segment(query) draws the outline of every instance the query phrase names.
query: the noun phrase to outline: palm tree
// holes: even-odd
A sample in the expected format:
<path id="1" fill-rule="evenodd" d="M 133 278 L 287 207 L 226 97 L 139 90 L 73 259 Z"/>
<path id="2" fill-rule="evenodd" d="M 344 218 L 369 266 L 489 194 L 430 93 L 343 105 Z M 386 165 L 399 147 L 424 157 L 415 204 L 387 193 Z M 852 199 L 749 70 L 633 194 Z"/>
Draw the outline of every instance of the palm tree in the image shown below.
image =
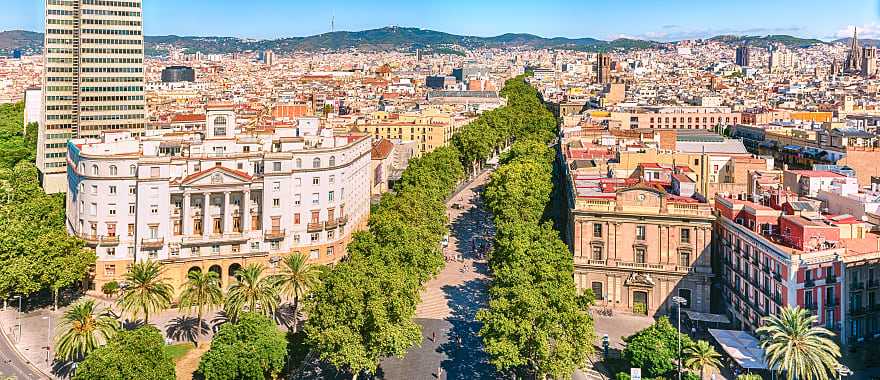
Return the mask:
<path id="1" fill-rule="evenodd" d="M 839 364 L 838 359 L 841 355 L 839 347 L 830 339 L 835 334 L 828 330 L 814 325 L 817 318 L 804 309 L 787 307 L 780 310 L 778 315 L 767 316 L 762 319 L 763 326 L 755 331 L 761 335 L 761 345 L 765 352 L 765 356 L 768 366 L 772 369 L 787 372 L 787 380 L 827 380 Z"/>
<path id="2" fill-rule="evenodd" d="M 216 306 L 223 304 L 223 296 L 219 276 L 216 272 L 210 271 L 205 272 L 197 271 L 192 271 L 188 273 L 188 279 L 184 286 L 180 296 L 180 309 L 186 309 L 190 312 L 195 308 L 197 315 L 197 325 L 201 326 L 203 319 L 204 312 L 212 310 Z"/>
<path id="3" fill-rule="evenodd" d="M 246 266 L 237 272 L 238 280 L 232 283 L 227 292 L 227 296 L 225 304 L 225 310 L 232 320 L 236 320 L 239 315 L 242 311 L 246 311 L 255 312 L 259 310 L 265 315 L 271 317 L 278 305 L 279 297 L 278 291 L 272 278 L 263 276 L 265 268 L 262 264 L 253 263 Z"/>
<path id="4" fill-rule="evenodd" d="M 294 316 L 293 331 L 297 332 L 299 302 L 319 281 L 320 267 L 308 263 L 308 257 L 302 253 L 297 253 L 284 258 L 282 266 L 281 273 L 274 276 L 274 281 L 280 293 L 293 299 L 293 308 Z"/>
<path id="5" fill-rule="evenodd" d="M 717 369 L 721 367 L 720 359 L 721 355 L 705 340 L 700 340 L 688 347 L 683 351 L 686 356 L 684 363 L 685 367 L 695 370 L 699 370 L 701 379 L 704 378 L 705 369 Z"/>
<path id="6" fill-rule="evenodd" d="M 160 263 L 150 260 L 134 263 L 128 273 L 124 276 L 125 286 L 117 302 L 124 311 L 131 312 L 134 318 L 143 312 L 145 324 L 149 324 L 149 314 L 163 310 L 170 306 L 173 293 L 173 287 L 161 279 L 162 271 Z"/>
<path id="7" fill-rule="evenodd" d="M 60 327 L 59 334 L 56 338 L 56 357 L 69 361 L 79 361 L 86 357 L 90 352 L 103 345 L 113 336 L 120 326 L 119 321 L 106 310 L 102 310 L 97 307 L 94 300 L 89 299 L 77 303 L 64 313 Z"/>

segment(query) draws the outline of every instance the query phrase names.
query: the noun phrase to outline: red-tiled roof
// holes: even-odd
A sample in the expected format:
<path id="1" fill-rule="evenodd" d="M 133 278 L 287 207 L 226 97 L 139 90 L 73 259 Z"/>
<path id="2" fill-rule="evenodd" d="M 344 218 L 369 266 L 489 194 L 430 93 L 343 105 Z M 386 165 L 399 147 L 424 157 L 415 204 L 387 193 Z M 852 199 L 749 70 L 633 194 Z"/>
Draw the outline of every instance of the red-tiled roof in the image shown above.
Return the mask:
<path id="1" fill-rule="evenodd" d="M 394 144 L 390 140 L 386 139 L 381 139 L 373 144 L 371 152 L 371 159 L 384 159 L 388 157 L 394 148 Z"/>

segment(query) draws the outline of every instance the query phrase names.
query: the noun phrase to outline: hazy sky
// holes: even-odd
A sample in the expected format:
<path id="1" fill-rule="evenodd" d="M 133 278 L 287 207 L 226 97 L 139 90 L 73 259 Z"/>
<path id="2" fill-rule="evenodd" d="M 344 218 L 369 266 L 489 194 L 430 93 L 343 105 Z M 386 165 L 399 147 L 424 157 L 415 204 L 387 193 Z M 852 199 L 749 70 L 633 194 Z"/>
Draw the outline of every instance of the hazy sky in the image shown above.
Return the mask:
<path id="1" fill-rule="evenodd" d="M 847 29 L 858 26 L 863 37 L 880 38 L 880 21 L 878 17 L 878 0 L 598 0 L 561 1 L 557 0 L 408 0 L 349 0 L 144 0 L 145 33 L 152 36 L 165 34 L 265 38 L 312 35 L 330 31 L 330 19 L 335 16 L 335 30 L 363 30 L 392 25 L 417 27 L 459 34 L 490 36 L 511 32 L 536 34 L 541 36 L 590 37 L 609 39 L 623 36 L 667 40 L 705 37 L 720 34 L 747 34 L 751 35 L 784 34 L 827 39 L 848 35 Z M 42 31 L 44 0 L 0 0 L 0 30 L 20 29 Z"/>

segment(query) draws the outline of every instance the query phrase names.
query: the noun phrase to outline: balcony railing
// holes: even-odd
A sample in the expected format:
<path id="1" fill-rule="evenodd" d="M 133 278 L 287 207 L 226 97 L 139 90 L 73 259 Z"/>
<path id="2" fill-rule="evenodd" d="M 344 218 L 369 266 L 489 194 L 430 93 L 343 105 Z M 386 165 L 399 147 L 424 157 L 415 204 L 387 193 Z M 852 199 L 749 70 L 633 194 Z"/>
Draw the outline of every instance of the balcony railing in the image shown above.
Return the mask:
<path id="1" fill-rule="evenodd" d="M 326 221 L 324 224 L 324 228 L 327 229 L 333 229 L 337 227 L 338 226 L 338 222 L 337 219 L 333 219 Z"/>
<path id="2" fill-rule="evenodd" d="M 685 266 L 669 264 L 639 263 L 614 260 L 594 260 L 587 257 L 574 257 L 574 263 L 577 265 L 592 266 L 613 267 L 631 269 L 654 271 L 679 273 L 683 274 L 692 273 L 698 273 L 711 274 L 711 268 L 706 266 Z"/>
<path id="3" fill-rule="evenodd" d="M 141 240 L 141 246 L 144 248 L 160 248 L 164 246 L 164 238 L 144 238 L 142 239 Z"/>
<path id="4" fill-rule="evenodd" d="M 105 235 L 85 234 L 77 234 L 78 237 L 85 241 L 87 245 L 96 245 L 100 244 L 111 245 L 115 245 L 119 244 L 120 239 L 118 235 L 109 236 Z"/>
<path id="5" fill-rule="evenodd" d="M 880 280 L 874 279 L 872 279 L 867 282 L 867 287 L 870 288 L 875 288 L 880 287 Z"/>
<path id="6" fill-rule="evenodd" d="M 808 288 L 816 286 L 815 285 L 815 280 L 811 279 L 806 279 L 804 283 L 804 286 Z"/>
<path id="7" fill-rule="evenodd" d="M 322 231 L 324 224 L 319 222 L 315 222 L 313 223 L 308 223 L 307 226 L 307 231 L 311 233 L 312 232 L 318 232 Z"/>
<path id="8" fill-rule="evenodd" d="M 804 305 L 804 308 L 810 310 L 816 310 L 818 309 L 818 305 L 815 303 L 808 303 Z"/>
<path id="9" fill-rule="evenodd" d="M 349 220 L 348 214 L 344 216 L 338 218 L 338 224 L 343 226 L 347 224 Z"/>
<path id="10" fill-rule="evenodd" d="M 837 277 L 834 275 L 827 275 L 825 278 L 825 283 L 828 284 L 836 283 L 837 281 Z"/>
<path id="11" fill-rule="evenodd" d="M 199 234 L 195 234 L 187 236 L 183 236 L 180 243 L 187 245 L 205 244 L 214 243 L 225 243 L 239 241 L 246 241 L 249 237 L 240 232 L 232 232 L 234 233 L 215 234 L 205 235 Z"/>
<path id="12" fill-rule="evenodd" d="M 269 230 L 264 231 L 264 239 L 267 240 L 278 240 L 283 239 L 286 235 L 286 230 L 282 229 L 273 229 Z"/>

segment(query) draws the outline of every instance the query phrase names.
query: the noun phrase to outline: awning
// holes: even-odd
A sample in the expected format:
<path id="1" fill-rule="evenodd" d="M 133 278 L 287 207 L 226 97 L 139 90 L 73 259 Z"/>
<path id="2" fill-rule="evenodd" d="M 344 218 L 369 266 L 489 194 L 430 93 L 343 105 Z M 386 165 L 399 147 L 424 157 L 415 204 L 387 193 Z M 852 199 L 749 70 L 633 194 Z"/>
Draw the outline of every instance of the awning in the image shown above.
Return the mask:
<path id="1" fill-rule="evenodd" d="M 685 313 L 691 321 L 701 321 L 705 322 L 727 324 L 731 322 L 725 315 L 704 313 L 688 310 L 684 310 Z"/>
<path id="2" fill-rule="evenodd" d="M 709 332 L 721 346 L 725 352 L 739 364 L 742 368 L 749 369 L 768 369 L 764 357 L 764 351 L 760 346 L 759 341 L 753 336 L 747 332 L 736 330 L 728 330 L 708 329 Z"/>

